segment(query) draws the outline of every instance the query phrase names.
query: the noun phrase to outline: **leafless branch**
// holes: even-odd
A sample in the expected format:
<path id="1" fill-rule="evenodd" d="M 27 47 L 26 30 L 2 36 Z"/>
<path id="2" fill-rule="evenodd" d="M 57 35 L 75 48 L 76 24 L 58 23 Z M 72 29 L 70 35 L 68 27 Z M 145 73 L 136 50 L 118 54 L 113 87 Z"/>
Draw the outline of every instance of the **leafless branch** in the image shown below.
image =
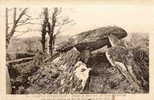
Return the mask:
<path id="1" fill-rule="evenodd" d="M 12 37 L 14 34 L 16 30 L 17 25 L 25 13 L 27 9 L 28 8 L 23 9 L 17 18 L 16 13 L 16 8 L 14 8 L 13 15 L 14 16 L 13 19 L 13 25 L 10 32 L 6 33 L 6 40 L 7 44 L 6 42 L 6 47 L 8 47 L 9 42 Z M 8 25 L 7 24 L 7 26 L 8 26 Z"/>
<path id="2" fill-rule="evenodd" d="M 28 8 L 25 8 L 20 14 L 16 21 L 16 25 L 25 13 Z"/>

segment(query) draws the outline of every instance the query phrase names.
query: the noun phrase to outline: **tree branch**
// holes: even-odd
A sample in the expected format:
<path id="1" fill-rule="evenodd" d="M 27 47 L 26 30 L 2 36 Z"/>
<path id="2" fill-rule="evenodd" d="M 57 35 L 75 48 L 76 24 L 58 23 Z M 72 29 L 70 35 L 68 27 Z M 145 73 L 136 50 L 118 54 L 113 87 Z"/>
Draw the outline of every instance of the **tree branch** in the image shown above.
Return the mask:
<path id="1" fill-rule="evenodd" d="M 18 20 L 14 20 L 14 22 L 13 26 L 9 35 L 9 37 L 7 37 L 9 41 L 14 34 L 16 28 L 19 21 L 25 13 L 27 9 L 26 7 L 20 14 L 18 18 L 16 19 Z M 14 14 L 15 14 L 15 13 L 14 12 Z"/>

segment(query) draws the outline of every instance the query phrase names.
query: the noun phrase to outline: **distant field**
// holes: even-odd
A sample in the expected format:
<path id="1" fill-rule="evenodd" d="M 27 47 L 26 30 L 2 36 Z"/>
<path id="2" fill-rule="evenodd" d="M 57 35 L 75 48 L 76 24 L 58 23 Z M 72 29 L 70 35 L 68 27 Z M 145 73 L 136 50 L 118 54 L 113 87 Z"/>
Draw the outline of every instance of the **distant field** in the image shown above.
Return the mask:
<path id="1" fill-rule="evenodd" d="M 31 37 L 27 38 L 13 38 L 11 41 L 8 49 L 7 52 L 8 53 L 10 54 L 11 53 L 23 52 L 27 52 L 28 50 L 36 52 L 34 51 L 39 50 L 41 50 L 42 46 L 41 48 L 41 37 Z M 57 44 L 58 44 L 63 41 L 66 40 L 67 40 L 68 36 L 59 36 L 58 38 L 57 36 L 56 43 Z"/>

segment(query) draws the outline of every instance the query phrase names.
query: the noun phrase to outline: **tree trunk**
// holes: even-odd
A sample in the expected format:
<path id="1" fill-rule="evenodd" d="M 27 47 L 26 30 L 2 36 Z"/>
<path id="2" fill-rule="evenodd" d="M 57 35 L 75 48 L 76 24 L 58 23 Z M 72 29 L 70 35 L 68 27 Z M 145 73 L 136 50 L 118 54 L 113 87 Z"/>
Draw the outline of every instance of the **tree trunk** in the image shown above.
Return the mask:
<path id="1" fill-rule="evenodd" d="M 54 27 L 55 24 L 54 23 L 56 22 L 52 21 L 52 26 L 49 22 L 48 24 L 49 34 L 48 32 L 49 36 L 49 52 L 52 57 L 53 51 L 53 44 L 54 46 L 53 41 L 53 37 L 54 29 L 55 25 Z"/>
<path id="2" fill-rule="evenodd" d="M 6 16 L 5 14 L 6 20 L 6 25 L 5 23 L 6 27 L 5 25 L 6 31 L 6 48 L 8 48 L 8 46 L 9 42 L 7 38 L 8 32 L 8 8 L 6 8 L 6 13 L 5 11 Z"/>
<path id="3" fill-rule="evenodd" d="M 22 10 L 18 17 L 16 17 L 16 8 L 14 8 L 13 17 L 13 25 L 10 32 L 8 32 L 8 29 L 6 29 L 6 33 L 7 31 L 6 36 L 6 49 L 7 49 L 11 39 L 15 32 L 17 25 L 25 13 L 27 9 L 26 7 L 23 11 Z M 8 28 L 8 18 L 6 17 L 6 22 L 7 24 L 6 23 L 7 26 L 5 27 Z M 6 15 L 7 17 L 8 15 L 8 11 L 6 8 Z"/>
<path id="4" fill-rule="evenodd" d="M 44 15 L 44 20 L 42 26 L 42 38 L 41 42 L 42 46 L 42 51 L 45 52 L 45 48 L 46 48 L 45 44 L 46 40 L 46 36 L 47 30 L 46 31 L 48 20 L 48 8 L 45 8 L 43 13 Z"/>
<path id="5" fill-rule="evenodd" d="M 42 46 L 42 51 L 45 52 L 45 47 L 46 37 L 45 39 L 46 35 L 46 28 L 45 30 L 46 26 L 45 28 L 45 22 L 42 26 L 42 38 L 41 42 Z"/>
<path id="6" fill-rule="evenodd" d="M 49 50 L 51 57 L 53 53 L 54 41 L 54 33 L 56 25 L 57 19 L 57 14 L 58 10 L 55 8 L 53 13 L 52 16 L 52 21 L 51 19 L 52 23 L 51 25 L 48 21 L 48 25 L 49 33 L 48 31 L 49 36 L 50 40 L 49 38 Z"/>
<path id="7" fill-rule="evenodd" d="M 53 51 L 53 44 L 54 46 L 53 41 L 53 36 L 51 35 L 49 39 L 49 52 L 52 57 Z"/>

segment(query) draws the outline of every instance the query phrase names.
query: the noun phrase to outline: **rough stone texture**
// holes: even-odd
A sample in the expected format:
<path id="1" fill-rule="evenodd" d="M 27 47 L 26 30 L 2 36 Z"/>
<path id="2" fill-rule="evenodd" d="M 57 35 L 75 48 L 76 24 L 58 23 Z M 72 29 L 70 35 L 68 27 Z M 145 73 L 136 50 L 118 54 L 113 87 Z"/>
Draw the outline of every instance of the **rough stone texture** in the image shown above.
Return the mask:
<path id="1" fill-rule="evenodd" d="M 149 72 L 148 63 L 149 59 L 148 56 L 145 51 L 141 50 L 140 48 L 136 49 L 135 48 L 131 50 L 132 49 L 128 49 L 123 47 L 117 46 L 118 47 L 114 47 L 110 48 L 106 54 L 109 57 L 107 57 L 111 64 L 117 68 L 121 73 L 131 84 L 137 92 L 148 92 L 149 90 L 149 84 L 148 86 L 149 80 L 148 81 L 149 74 L 148 74 Z"/>
<path id="2" fill-rule="evenodd" d="M 89 73 L 90 69 L 86 67 L 86 64 L 85 64 L 80 61 L 79 62 L 80 54 L 76 48 L 71 49 L 71 50 L 64 54 L 61 54 L 57 59 L 53 60 L 49 66 L 45 65 L 40 68 L 37 72 L 33 73 L 33 75 L 27 78 L 29 79 L 30 84 L 29 88 L 27 88 L 25 92 L 28 93 L 82 93 L 86 84 L 87 80 L 89 77 Z"/>
<path id="3" fill-rule="evenodd" d="M 61 54 L 56 58 L 52 60 L 45 62 L 41 61 L 41 59 L 47 58 L 40 54 L 39 53 L 33 61 L 22 64 L 12 65 L 11 70 L 12 72 L 11 77 L 11 81 L 13 88 L 13 93 L 18 94 L 36 94 L 41 93 L 46 94 L 69 93 L 141 93 L 145 93 L 149 92 L 149 88 L 148 69 L 149 71 L 148 64 L 148 56 L 143 50 L 137 49 L 129 49 L 118 47 L 114 47 L 110 49 L 109 50 L 109 54 L 114 62 L 119 62 L 125 65 L 124 67 L 128 67 L 132 74 L 131 75 L 135 76 L 140 88 L 138 90 L 132 83 L 132 77 L 130 77 L 130 73 L 126 73 L 125 75 L 120 71 L 122 71 L 121 66 L 117 67 L 111 65 L 108 60 L 106 56 L 104 51 L 102 52 L 98 52 L 92 53 L 87 63 L 83 63 L 81 60 L 81 53 L 75 48 L 73 48 L 67 52 Z M 142 52 L 144 58 L 140 57 L 141 56 L 139 52 Z"/>
<path id="4" fill-rule="evenodd" d="M 116 67 L 111 66 L 111 65 L 106 58 L 105 53 L 100 53 L 98 54 L 93 54 L 93 55 L 90 59 L 89 63 L 88 63 L 90 68 L 91 66 L 92 68 L 90 75 L 90 78 L 88 87 L 85 92 L 86 93 L 136 93 L 136 91 L 126 79 L 120 72 Z"/>
<path id="5" fill-rule="evenodd" d="M 74 47 L 75 47 L 80 51 L 84 50 L 88 50 L 92 51 L 100 48 L 106 45 L 109 45 L 108 36 L 111 34 L 118 38 L 119 39 L 123 38 L 127 36 L 127 32 L 123 29 L 119 27 L 113 26 L 109 26 L 107 27 L 103 27 L 96 29 L 80 33 L 80 34 L 75 35 L 68 39 L 68 41 L 64 41 L 58 45 L 58 48 L 57 46 L 56 50 L 61 52 L 62 51 L 67 51 Z"/>
<path id="6" fill-rule="evenodd" d="M 140 80 L 140 83 L 143 88 L 144 91 L 149 92 L 149 56 L 148 51 L 141 48 L 136 48 L 132 49 L 132 52 L 134 56 L 133 55 L 134 59 L 134 62 L 136 63 L 132 63 L 133 67 L 132 66 L 133 71 L 136 76 L 137 80 Z"/>

